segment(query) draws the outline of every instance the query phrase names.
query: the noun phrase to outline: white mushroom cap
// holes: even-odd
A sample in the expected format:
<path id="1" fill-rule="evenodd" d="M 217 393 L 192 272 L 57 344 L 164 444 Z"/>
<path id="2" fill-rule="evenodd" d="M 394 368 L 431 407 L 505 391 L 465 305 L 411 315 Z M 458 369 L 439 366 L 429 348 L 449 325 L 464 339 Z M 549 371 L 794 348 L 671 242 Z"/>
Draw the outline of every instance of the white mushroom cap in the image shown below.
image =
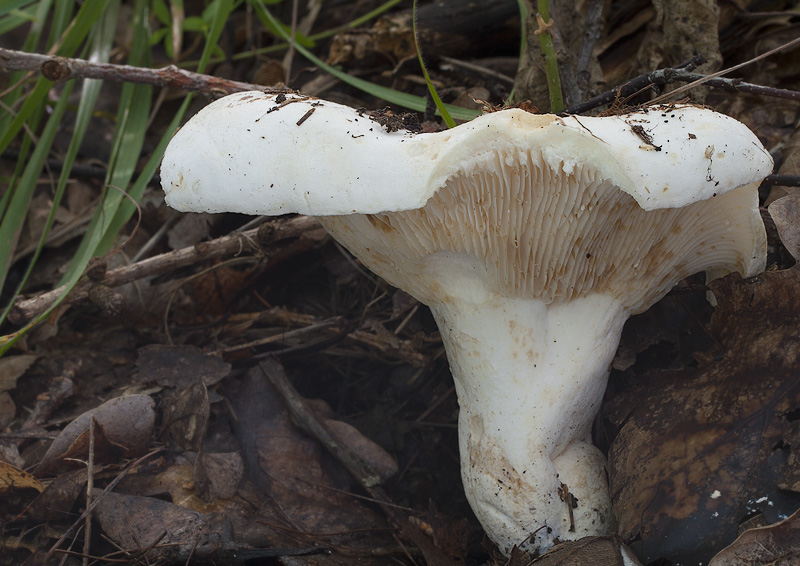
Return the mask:
<path id="1" fill-rule="evenodd" d="M 558 117 L 505 109 L 437 134 L 388 133 L 365 115 L 334 103 L 296 97 L 286 104 L 262 93 L 240 93 L 210 104 L 177 134 L 166 152 L 161 174 L 168 204 L 181 210 L 261 214 L 304 213 L 318 216 L 327 229 L 374 272 L 431 306 L 446 347 L 460 403 L 459 430 L 464 485 L 467 496 L 486 531 L 505 554 L 517 543 L 531 550 L 545 550 L 556 541 L 612 531 L 614 521 L 600 452 L 590 444 L 590 427 L 601 402 L 609 368 L 624 321 L 631 313 L 643 311 L 685 276 L 703 270 L 714 276 L 737 271 L 748 277 L 764 269 L 766 240 L 757 205 L 757 183 L 771 171 L 772 159 L 749 129 L 735 120 L 700 107 L 668 106 L 612 117 Z M 578 499 L 573 510 L 557 496 L 562 483 Z"/>
<path id="2" fill-rule="evenodd" d="M 727 116 L 694 106 L 667 107 L 612 117 L 555 117 L 511 109 L 485 115 L 453 129 L 433 134 L 389 133 L 365 114 L 351 108 L 318 99 L 290 95 L 280 104 L 274 95 L 246 91 L 219 99 L 203 109 L 175 135 L 165 154 L 161 177 L 169 205 L 180 210 L 276 215 L 292 212 L 322 216 L 338 214 L 384 212 L 420 208 L 452 175 L 469 174 L 493 159 L 490 150 L 536 148 L 550 168 L 567 172 L 591 162 L 601 176 L 632 196 L 643 210 L 683 206 L 761 178 L 771 170 L 772 160 L 754 135 L 744 125 Z M 639 128 L 653 139 L 649 145 L 635 130 Z"/>

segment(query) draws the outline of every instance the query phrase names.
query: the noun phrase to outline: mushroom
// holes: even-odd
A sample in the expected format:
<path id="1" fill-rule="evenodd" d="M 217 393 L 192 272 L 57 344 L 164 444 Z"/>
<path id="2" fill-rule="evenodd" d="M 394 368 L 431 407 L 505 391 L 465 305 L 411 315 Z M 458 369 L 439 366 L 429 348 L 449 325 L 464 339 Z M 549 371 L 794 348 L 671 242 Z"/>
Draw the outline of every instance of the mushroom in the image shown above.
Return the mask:
<path id="1" fill-rule="evenodd" d="M 467 498 L 489 537 L 508 555 L 515 544 L 528 551 L 543 551 L 559 541 L 613 532 L 615 521 L 608 491 L 605 456 L 591 443 L 590 429 L 603 397 L 610 365 L 626 318 L 647 309 L 683 278 L 703 270 L 712 278 L 736 271 L 747 277 L 764 270 L 766 241 L 757 201 L 757 183 L 772 170 L 772 159 L 752 132 L 730 117 L 699 107 L 675 105 L 645 108 L 628 114 L 604 117 L 535 115 L 516 108 L 499 111 L 439 133 L 389 132 L 363 113 L 337 104 L 297 95 L 277 97 L 255 91 L 231 95 L 209 105 L 178 132 L 166 151 L 161 174 L 168 204 L 180 210 L 274 215 L 295 212 L 317 216 L 328 231 L 370 269 L 430 307 L 444 341 L 460 404 L 459 435 L 462 477 Z"/>

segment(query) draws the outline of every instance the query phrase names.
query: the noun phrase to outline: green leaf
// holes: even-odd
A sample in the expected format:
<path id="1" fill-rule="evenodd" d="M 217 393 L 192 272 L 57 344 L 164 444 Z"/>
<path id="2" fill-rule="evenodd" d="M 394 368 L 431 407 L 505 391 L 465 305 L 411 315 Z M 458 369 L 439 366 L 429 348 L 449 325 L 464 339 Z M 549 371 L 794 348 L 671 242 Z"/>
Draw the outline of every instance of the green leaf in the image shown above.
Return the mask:
<path id="1" fill-rule="evenodd" d="M 159 44 L 167 35 L 168 29 L 163 27 L 154 31 L 150 36 L 149 45 L 153 46 Z"/>
<path id="2" fill-rule="evenodd" d="M 206 22 L 201 17 L 193 16 L 185 19 L 183 23 L 183 30 L 188 31 L 198 32 L 203 31 L 206 27 Z"/>
<path id="3" fill-rule="evenodd" d="M 230 14 L 233 8 L 232 0 L 215 0 L 211 5 L 215 8 L 210 14 L 211 18 L 207 20 L 211 22 L 203 53 L 199 62 L 197 72 L 202 73 L 209 61 L 217 45 L 220 36 Z"/>
<path id="4" fill-rule="evenodd" d="M 75 83 L 69 83 L 65 86 L 59 101 L 51 108 L 51 113 L 26 166 L 22 175 L 14 189 L 0 227 L 0 242 L 5 243 L 0 248 L 0 289 L 4 286 L 11 264 L 18 239 L 42 168 L 54 138 L 60 127 L 63 116 L 68 104 L 68 98 Z"/>
<path id="5" fill-rule="evenodd" d="M 164 0 L 154 0 L 152 5 L 153 13 L 158 21 L 165 26 L 170 26 L 171 22 L 171 17 L 169 9 Z"/>
<path id="6" fill-rule="evenodd" d="M 20 11 L 24 6 L 25 10 L 29 10 L 31 6 L 25 7 L 26 3 L 27 4 L 35 4 L 30 0 L 3 0 L 0 4 L 0 17 L 6 15 L 10 13 Z"/>
<path id="7" fill-rule="evenodd" d="M 0 35 L 4 34 L 15 29 L 24 24 L 29 24 L 36 21 L 37 6 L 33 5 L 20 10 L 13 10 L 0 18 Z"/>

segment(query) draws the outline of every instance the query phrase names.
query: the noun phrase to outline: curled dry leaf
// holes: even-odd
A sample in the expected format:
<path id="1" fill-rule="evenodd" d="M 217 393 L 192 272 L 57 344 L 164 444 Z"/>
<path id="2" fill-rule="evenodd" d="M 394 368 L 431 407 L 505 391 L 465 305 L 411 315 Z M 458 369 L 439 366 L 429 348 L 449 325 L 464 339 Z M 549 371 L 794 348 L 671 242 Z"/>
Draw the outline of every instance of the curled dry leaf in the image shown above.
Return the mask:
<path id="1" fill-rule="evenodd" d="M 617 413 L 612 417 L 622 428 L 611 448 L 609 461 L 614 504 L 619 521 L 619 533 L 627 540 L 637 540 L 631 545 L 646 562 L 662 558 L 685 563 L 704 563 L 736 537 L 741 521 L 760 512 L 770 523 L 789 515 L 800 505 L 800 494 L 780 489 L 792 485 L 791 478 L 797 477 L 798 453 L 800 442 L 800 381 L 796 378 L 800 357 L 800 331 L 795 314 L 800 310 L 800 270 L 763 273 L 755 283 L 731 277 L 713 282 L 710 287 L 719 302 L 708 331 L 724 349 L 719 358 L 702 367 L 644 374 L 641 389 L 634 388 L 613 403 Z"/>
<path id="2" fill-rule="evenodd" d="M 74 468 L 75 463 L 67 463 L 64 459 L 68 454 L 70 458 L 86 460 L 88 453 L 88 431 L 91 418 L 95 420 L 95 443 L 100 438 L 105 439 L 104 443 L 109 447 L 116 446 L 123 457 L 130 458 L 144 455 L 150 442 L 153 431 L 155 419 L 154 403 L 150 396 L 138 394 L 116 398 L 82 414 L 65 427 L 52 444 L 34 472 L 38 477 L 55 474 L 62 470 Z M 96 453 L 95 460 L 97 464 L 103 462 Z"/>
<path id="3" fill-rule="evenodd" d="M 136 554 L 145 554 L 150 563 L 187 563 L 190 557 L 198 559 L 218 553 L 222 548 L 232 546 L 232 530 L 229 520 L 219 513 L 204 514 L 153 498 L 109 493 L 104 495 L 95 510 L 95 515 L 104 533 L 121 548 Z"/>
<path id="4" fill-rule="evenodd" d="M 797 563 L 800 558 L 800 510 L 784 520 L 772 525 L 765 527 L 750 529 L 741 534 L 731 545 L 723 550 L 709 562 L 709 566 L 790 566 Z"/>
<path id="5" fill-rule="evenodd" d="M 31 474 L 10 464 L 0 461 L 0 522 L 5 522 L 10 514 L 14 515 L 27 505 L 34 496 L 44 490 L 44 486 Z"/>
<path id="6" fill-rule="evenodd" d="M 782 242 L 792 256 L 796 261 L 800 261 L 800 194 L 792 194 L 774 201 L 768 208 L 770 214 L 774 221 Z"/>

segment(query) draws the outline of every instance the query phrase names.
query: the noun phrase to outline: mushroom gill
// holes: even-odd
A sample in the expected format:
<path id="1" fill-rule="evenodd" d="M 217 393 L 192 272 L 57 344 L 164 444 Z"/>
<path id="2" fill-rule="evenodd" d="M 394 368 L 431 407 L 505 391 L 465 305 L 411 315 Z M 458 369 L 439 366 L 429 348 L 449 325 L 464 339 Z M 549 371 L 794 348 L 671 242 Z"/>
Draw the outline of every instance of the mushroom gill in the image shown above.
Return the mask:
<path id="1" fill-rule="evenodd" d="M 644 211 L 628 193 L 604 179 L 591 164 L 580 164 L 567 173 L 550 168 L 538 150 L 490 151 L 475 159 L 471 168 L 454 174 L 420 210 L 320 218 L 327 229 L 370 268 L 392 284 L 405 289 L 427 305 L 440 301 L 434 293 L 448 281 L 438 281 L 431 291 L 428 256 L 445 253 L 475 258 L 487 287 L 502 296 L 539 299 L 546 304 L 568 301 L 594 293 L 614 295 L 630 313 L 643 311 L 679 280 L 689 275 L 713 267 L 715 276 L 734 271 L 749 274 L 763 270 L 763 239 L 753 238 L 753 230 L 761 220 L 754 217 L 755 194 L 750 184 L 686 207 Z"/>

